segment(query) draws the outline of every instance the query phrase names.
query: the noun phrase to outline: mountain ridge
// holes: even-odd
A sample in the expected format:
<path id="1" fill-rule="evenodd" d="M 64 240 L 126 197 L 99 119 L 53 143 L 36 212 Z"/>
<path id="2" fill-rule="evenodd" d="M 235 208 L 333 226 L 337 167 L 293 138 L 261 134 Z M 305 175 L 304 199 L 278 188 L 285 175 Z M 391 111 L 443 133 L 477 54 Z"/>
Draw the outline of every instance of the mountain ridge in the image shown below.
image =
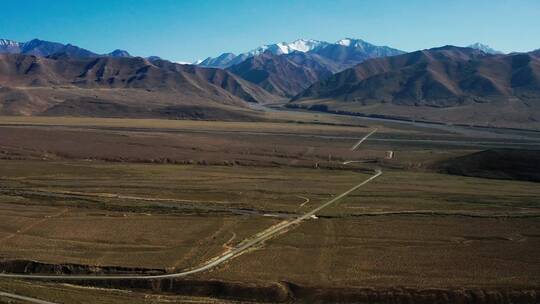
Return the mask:
<path id="1" fill-rule="evenodd" d="M 503 52 L 496 50 L 492 48 L 488 45 L 480 43 L 481 42 L 477 42 L 467 46 L 467 47 L 477 49 L 482 51 L 488 54 L 504 54 Z"/>
<path id="2" fill-rule="evenodd" d="M 0 54 L 16 54 L 31 55 L 43 57 L 51 56 L 61 54 L 63 54 L 74 57 L 98 57 L 102 56 L 119 57 L 129 57 L 131 56 L 127 51 L 118 49 L 106 54 L 98 54 L 89 50 L 70 44 L 71 43 L 66 44 L 42 40 L 36 38 L 26 42 L 19 42 L 7 39 L 0 39 Z"/>
<path id="3" fill-rule="evenodd" d="M 92 111 L 105 115 L 148 117 L 159 116 L 161 112 L 168 108 L 177 109 L 181 107 L 188 112 L 196 108 L 206 110 L 198 110 L 193 113 L 197 117 L 213 117 L 211 111 L 222 111 L 226 108 L 229 116 L 235 111 L 250 116 L 248 102 L 262 103 L 275 97 L 256 86 L 224 70 L 177 64 L 164 60 L 150 60 L 139 57 L 102 57 L 88 58 L 61 56 L 40 57 L 32 55 L 12 54 L 0 54 L 0 113 L 12 115 L 40 115 L 54 113 L 65 115 L 91 115 Z M 168 115 L 185 115 L 178 111 Z"/>
<path id="4" fill-rule="evenodd" d="M 240 62 L 228 67 L 227 70 L 232 72 L 249 81 L 260 86 L 269 92 L 287 98 L 293 97 L 313 83 L 323 79 L 370 58 L 400 54 L 404 52 L 384 46 L 377 46 L 358 39 L 345 38 L 333 44 L 314 40 L 297 40 L 285 48 L 279 44 L 276 48 L 265 47 L 266 51 L 257 55 L 245 55 L 241 58 L 231 53 L 226 53 L 215 59 L 217 64 L 231 60 Z M 279 47 L 279 51 L 274 50 Z"/>
<path id="5" fill-rule="evenodd" d="M 476 49 L 452 46 L 445 46 L 396 56 L 371 59 L 314 84 L 293 98 L 289 106 L 303 107 L 372 115 L 382 115 L 426 120 L 462 123 L 483 121 L 484 125 L 494 124 L 499 125 L 532 124 L 537 125 L 540 119 L 540 59 L 535 53 L 489 54 Z"/>
<path id="6" fill-rule="evenodd" d="M 296 52 L 289 54 L 276 55 L 268 51 L 264 53 L 249 58 L 240 63 L 228 68 L 227 70 L 238 76 L 259 86 L 272 94 L 284 97 L 291 97 L 306 88 L 312 83 L 324 78 L 332 75 L 333 71 L 331 67 L 321 62 L 325 61 L 312 54 Z"/>
<path id="7" fill-rule="evenodd" d="M 386 50 L 388 52 L 403 53 L 405 52 L 385 46 L 377 46 L 364 41 L 360 39 L 345 38 L 333 43 L 311 39 L 298 39 L 292 42 L 282 42 L 264 45 L 238 55 L 229 52 L 223 53 L 216 57 L 209 57 L 201 61 L 198 65 L 209 67 L 226 68 L 239 63 L 249 58 L 262 54 L 266 52 L 270 52 L 275 55 L 284 55 L 296 52 L 308 53 L 312 52 L 316 53 L 320 50 L 329 46 L 335 45 L 339 45 L 352 48 L 364 47 L 368 45 L 377 48 Z"/>

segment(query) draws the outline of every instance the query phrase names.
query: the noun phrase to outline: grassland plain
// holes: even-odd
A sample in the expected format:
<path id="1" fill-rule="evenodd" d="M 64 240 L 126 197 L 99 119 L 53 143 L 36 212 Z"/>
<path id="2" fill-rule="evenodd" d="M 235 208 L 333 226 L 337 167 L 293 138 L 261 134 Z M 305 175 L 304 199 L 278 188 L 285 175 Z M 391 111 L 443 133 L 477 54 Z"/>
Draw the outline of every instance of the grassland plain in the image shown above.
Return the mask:
<path id="1" fill-rule="evenodd" d="M 134 303 L 189 301 L 212 302 L 207 296 L 231 298 L 230 288 L 201 288 L 201 282 L 231 282 L 270 289 L 287 281 L 289 293 L 298 296 L 296 286 L 324 289 L 333 288 L 352 290 L 363 288 L 457 289 L 470 288 L 536 290 L 540 284 L 540 260 L 537 253 L 540 246 L 540 188 L 537 183 L 446 175 L 431 171 L 430 163 L 492 147 L 505 146 L 535 148 L 539 144 L 537 134 L 513 130 L 483 130 L 406 124 L 328 115 L 288 113 L 294 122 L 242 123 L 61 118 L 9 118 L 0 120 L 0 254 L 4 261 L 22 260 L 61 265 L 88 265 L 87 271 L 99 272 L 116 267 L 118 271 L 147 271 L 170 272 L 200 265 L 250 236 L 282 221 L 293 218 L 328 200 L 368 177 L 372 168 L 383 168 L 382 176 L 305 223 L 210 271 L 190 278 L 199 289 L 169 292 L 169 296 L 148 295 L 149 290 L 114 291 L 40 282 L 35 285 L 20 281 L 0 280 L 2 289 L 66 303 L 84 303 L 83 294 L 90 294 L 104 303 L 121 303 L 130 300 Z M 349 151 L 355 141 L 376 127 L 380 130 L 357 151 Z M 237 292 L 239 299 L 284 299 L 279 297 L 257 298 L 252 292 Z M 177 298 L 170 293 L 206 296 L 202 298 Z M 395 151 L 394 159 L 384 159 L 385 151 Z M 347 160 L 359 161 L 348 165 L 342 163 Z"/>

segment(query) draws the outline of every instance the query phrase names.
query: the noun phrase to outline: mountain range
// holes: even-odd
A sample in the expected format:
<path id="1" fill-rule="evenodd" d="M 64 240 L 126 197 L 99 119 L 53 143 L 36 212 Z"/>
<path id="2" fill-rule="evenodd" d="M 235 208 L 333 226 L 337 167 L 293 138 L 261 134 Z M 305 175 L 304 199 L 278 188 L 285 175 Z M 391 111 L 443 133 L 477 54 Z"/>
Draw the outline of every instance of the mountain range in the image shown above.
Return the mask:
<path id="1" fill-rule="evenodd" d="M 481 123 L 485 125 L 512 125 L 540 122 L 540 60 L 538 52 L 503 54 L 489 54 L 477 49 L 451 46 L 446 46 L 390 57 L 371 59 L 314 84 L 293 98 L 289 106 L 305 107 L 323 110 L 401 117 L 434 121 L 461 123 Z"/>
<path id="2" fill-rule="evenodd" d="M 272 101 L 274 97 L 262 89 L 224 70 L 202 68 L 191 65 L 182 65 L 163 60 L 150 60 L 139 57 L 72 57 L 61 53 L 47 57 L 19 54 L 0 54 L 0 113 L 4 115 L 74 115 L 97 116 L 138 117 L 174 117 L 209 118 L 249 116 L 247 102 L 259 102 Z"/>
<path id="3" fill-rule="evenodd" d="M 209 58 L 200 63 L 199 66 L 225 68 L 235 74 L 249 81 L 262 87 L 270 93 L 286 98 L 292 97 L 308 87 L 313 83 L 345 69 L 353 66 L 367 59 L 402 54 L 402 51 L 385 46 L 376 46 L 362 40 L 346 38 L 333 43 L 314 40 L 299 39 L 290 43 L 285 42 L 263 46 L 237 56 L 231 53 L 226 53 L 214 58 Z"/>
<path id="4" fill-rule="evenodd" d="M 260 46 L 248 52 L 237 55 L 233 53 L 224 53 L 216 57 L 209 57 L 195 64 L 206 67 L 225 68 L 232 66 L 232 65 L 240 63 L 249 58 L 255 56 L 260 55 L 266 52 L 276 55 L 288 54 L 294 52 L 308 52 L 310 51 L 328 44 L 329 43 L 310 39 L 299 39 L 290 43 L 283 42 L 274 44 Z"/>
<path id="5" fill-rule="evenodd" d="M 296 52 L 288 54 L 276 55 L 271 52 L 264 52 L 262 54 L 248 58 L 242 62 L 228 68 L 227 70 L 240 77 L 248 81 L 261 87 L 270 93 L 281 97 L 287 99 L 299 93 L 308 87 L 313 83 L 330 76 L 336 71 L 333 62 L 314 54 Z"/>
<path id="6" fill-rule="evenodd" d="M 132 57 L 127 51 L 118 49 L 106 54 L 98 54 L 83 48 L 78 47 L 71 44 L 65 44 L 35 39 L 25 42 L 21 42 L 5 39 L 0 39 L 0 54 L 18 54 L 31 55 L 45 57 L 57 54 L 63 54 L 74 57 L 98 57 L 102 56 L 109 57 Z"/>
<path id="7" fill-rule="evenodd" d="M 199 63 L 198 66 L 225 68 L 235 74 L 261 87 L 271 93 L 286 98 L 291 98 L 305 90 L 312 84 L 360 63 L 368 59 L 393 56 L 402 54 L 406 52 L 385 46 L 376 46 L 360 39 L 345 38 L 333 43 L 315 40 L 299 39 L 289 43 L 284 42 L 262 46 L 236 56 L 232 53 L 226 53 L 214 58 L 210 57 Z M 469 47 L 489 54 L 503 54 L 486 45 L 479 43 L 473 43 Z"/>
<path id="8" fill-rule="evenodd" d="M 281 104 L 287 107 L 349 114 L 436 122 L 540 129 L 540 50 L 524 53 L 504 54 L 478 42 L 466 47 L 446 46 L 407 53 L 385 46 L 377 46 L 358 39 L 346 38 L 333 43 L 302 39 L 289 43 L 280 43 L 263 46 L 239 55 L 227 54 L 205 60 L 198 65 L 173 63 L 155 56 L 144 58 L 131 56 L 127 51 L 115 50 L 106 54 L 100 54 L 69 44 L 63 44 L 36 39 L 23 43 L 0 38 L 0 115 L 65 115 L 119 117 L 155 117 L 247 120 L 262 119 L 261 113 L 253 109 L 252 104 Z"/>
<path id="9" fill-rule="evenodd" d="M 214 58 L 210 57 L 198 63 L 199 66 L 221 68 L 227 68 L 244 61 L 249 58 L 260 55 L 264 53 L 270 53 L 274 55 L 285 55 L 295 53 L 302 53 L 317 54 L 344 64 L 353 64 L 358 63 L 362 59 L 385 56 L 390 56 L 405 53 L 402 51 L 385 46 L 376 46 L 359 39 L 344 38 L 334 43 L 309 39 L 299 39 L 289 43 L 283 42 L 261 46 L 250 51 L 237 55 L 230 53 L 224 53 L 219 56 Z"/>

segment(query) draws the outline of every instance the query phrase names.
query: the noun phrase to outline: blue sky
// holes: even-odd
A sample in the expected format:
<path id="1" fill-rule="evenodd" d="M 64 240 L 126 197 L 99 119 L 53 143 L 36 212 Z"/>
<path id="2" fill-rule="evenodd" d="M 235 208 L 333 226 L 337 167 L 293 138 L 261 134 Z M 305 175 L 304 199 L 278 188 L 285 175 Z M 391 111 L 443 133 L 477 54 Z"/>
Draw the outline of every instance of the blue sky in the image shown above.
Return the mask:
<path id="1" fill-rule="evenodd" d="M 25 41 L 35 38 L 74 44 L 103 54 L 117 48 L 125 49 L 135 55 L 145 56 L 156 55 L 175 61 L 192 61 L 228 51 L 237 53 L 249 50 L 263 44 L 306 38 L 333 41 L 346 37 L 360 38 L 375 44 L 386 45 L 408 51 L 450 44 L 465 45 L 478 41 L 503 51 L 527 51 L 540 48 L 540 0 L 375 0 L 190 0 L 115 0 L 102 1 L 50 0 L 45 1 L 32 0 L 22 1 L 0 0 L 0 37 L 20 41 Z"/>

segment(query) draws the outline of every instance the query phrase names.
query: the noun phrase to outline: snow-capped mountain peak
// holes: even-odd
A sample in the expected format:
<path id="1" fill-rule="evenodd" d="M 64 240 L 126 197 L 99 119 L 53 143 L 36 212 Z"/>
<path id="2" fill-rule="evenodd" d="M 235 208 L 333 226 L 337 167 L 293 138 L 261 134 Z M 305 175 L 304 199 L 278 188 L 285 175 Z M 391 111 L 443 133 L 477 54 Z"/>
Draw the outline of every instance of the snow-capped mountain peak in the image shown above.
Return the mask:
<path id="1" fill-rule="evenodd" d="M 17 53 L 20 51 L 21 47 L 22 44 L 18 42 L 12 40 L 4 39 L 0 39 L 0 54 L 5 53 Z"/>
<path id="2" fill-rule="evenodd" d="M 503 54 L 503 52 L 496 50 L 485 44 L 484 44 L 477 42 L 468 46 L 470 48 L 476 49 L 488 54 Z"/>
<path id="3" fill-rule="evenodd" d="M 328 44 L 328 43 L 321 41 L 310 39 L 298 39 L 290 43 L 286 42 L 282 42 L 268 45 L 264 45 L 253 50 L 247 53 L 253 56 L 258 55 L 267 51 L 269 51 L 276 55 L 287 54 L 297 51 L 298 52 L 308 52 L 320 47 Z"/>
<path id="4" fill-rule="evenodd" d="M 336 42 L 335 44 L 344 46 L 349 47 L 365 47 L 366 45 L 370 45 L 370 44 L 360 39 L 346 38 L 345 38 Z"/>
<path id="5" fill-rule="evenodd" d="M 237 56 L 232 56 L 235 54 L 226 53 L 214 58 L 210 57 L 201 62 L 199 65 L 209 67 L 227 68 L 243 61 L 251 57 L 257 56 L 267 52 L 277 55 L 285 55 L 297 52 L 315 54 L 322 52 L 327 56 L 332 56 L 336 52 L 326 49 L 333 47 L 345 46 L 347 48 L 346 52 L 342 50 L 338 52 L 359 53 L 366 53 L 363 55 L 356 56 L 360 58 L 378 56 L 396 55 L 404 52 L 386 47 L 380 47 L 369 43 L 359 39 L 345 38 L 333 43 L 310 39 L 300 39 L 290 42 L 283 42 L 261 46 L 248 52 L 243 53 Z"/>
<path id="6" fill-rule="evenodd" d="M 336 42 L 336 44 L 349 47 L 351 44 L 353 39 L 347 38 L 343 39 L 342 39 Z"/>
<path id="7" fill-rule="evenodd" d="M 5 47 L 11 46 L 12 47 L 19 46 L 20 44 L 21 43 L 12 40 L 4 39 L 0 39 L 0 46 Z"/>
<path id="8" fill-rule="evenodd" d="M 298 39 L 294 41 L 285 45 L 289 48 L 289 52 L 294 51 L 304 52 L 308 52 L 327 44 L 326 42 L 310 39 Z"/>

